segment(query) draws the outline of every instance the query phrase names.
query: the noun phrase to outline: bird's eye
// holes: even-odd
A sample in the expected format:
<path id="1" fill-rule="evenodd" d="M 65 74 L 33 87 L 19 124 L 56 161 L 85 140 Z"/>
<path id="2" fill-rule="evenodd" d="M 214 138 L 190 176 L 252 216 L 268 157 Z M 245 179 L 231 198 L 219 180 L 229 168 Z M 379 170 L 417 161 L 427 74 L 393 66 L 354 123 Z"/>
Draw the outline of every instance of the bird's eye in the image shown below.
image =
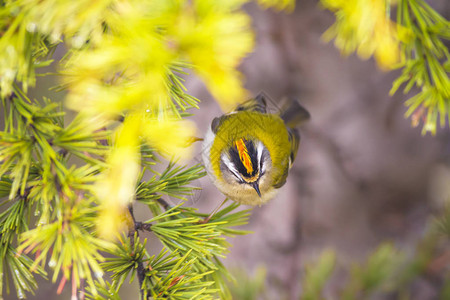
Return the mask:
<path id="1" fill-rule="evenodd" d="M 233 173 L 233 174 L 236 178 L 238 181 L 238 183 L 243 184 L 246 182 L 240 178 L 240 177 Z"/>
<path id="2" fill-rule="evenodd" d="M 245 182 L 242 178 L 241 174 L 240 173 L 233 162 L 232 163 L 230 159 L 227 155 L 223 155 L 222 157 L 222 161 L 224 165 L 228 170 L 236 179 L 239 184 L 244 184 Z"/>

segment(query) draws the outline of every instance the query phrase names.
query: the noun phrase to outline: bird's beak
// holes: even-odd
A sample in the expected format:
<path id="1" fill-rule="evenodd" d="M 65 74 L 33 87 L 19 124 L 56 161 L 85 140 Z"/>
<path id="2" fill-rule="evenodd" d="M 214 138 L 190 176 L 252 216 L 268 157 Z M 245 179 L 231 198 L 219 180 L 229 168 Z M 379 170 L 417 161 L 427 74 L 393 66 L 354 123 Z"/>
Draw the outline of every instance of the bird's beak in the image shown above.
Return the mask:
<path id="1" fill-rule="evenodd" d="M 252 186 L 255 190 L 260 198 L 261 198 L 261 194 L 259 188 L 258 182 L 256 181 L 250 184 L 252 185 Z"/>

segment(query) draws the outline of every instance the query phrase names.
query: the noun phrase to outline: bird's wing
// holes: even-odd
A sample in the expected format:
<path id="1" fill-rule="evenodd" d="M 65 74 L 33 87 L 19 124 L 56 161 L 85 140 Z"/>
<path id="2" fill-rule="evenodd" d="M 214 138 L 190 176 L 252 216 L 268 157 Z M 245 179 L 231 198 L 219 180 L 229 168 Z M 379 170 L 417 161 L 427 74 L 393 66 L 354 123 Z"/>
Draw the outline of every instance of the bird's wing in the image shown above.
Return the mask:
<path id="1" fill-rule="evenodd" d="M 289 165 L 290 167 L 293 163 L 297 154 L 300 142 L 300 135 L 298 130 L 294 128 L 288 128 L 289 140 L 291 148 L 290 155 L 290 160 Z"/>
<path id="2" fill-rule="evenodd" d="M 241 111 L 251 111 L 263 113 L 267 113 L 267 103 L 266 98 L 267 100 L 267 95 L 262 92 L 259 94 L 253 99 L 248 100 L 237 106 L 237 107 L 234 112 Z"/>
<path id="3" fill-rule="evenodd" d="M 273 183 L 273 187 L 278 189 L 282 187 L 286 182 L 289 170 L 293 163 L 295 159 L 299 145 L 300 141 L 300 136 L 298 130 L 294 128 L 288 128 L 288 134 L 290 145 L 290 147 L 289 164 L 285 164 L 285 166 L 281 174 L 277 180 Z"/>
<path id="4" fill-rule="evenodd" d="M 300 136 L 299 132 L 296 128 L 304 122 L 310 119 L 310 113 L 294 99 L 290 99 L 288 103 L 283 110 L 280 115 L 287 127 L 289 137 L 289 141 L 291 146 L 290 157 L 290 166 L 294 162 L 299 146 L 300 140 Z"/>
<path id="5" fill-rule="evenodd" d="M 282 187 L 286 182 L 287 176 L 288 176 L 288 172 L 289 168 L 286 168 L 283 173 L 279 180 L 273 184 L 273 187 L 277 189 Z"/>
<path id="6" fill-rule="evenodd" d="M 211 124 L 211 129 L 215 135 L 218 129 L 225 119 L 229 118 L 233 114 L 240 111 L 252 111 L 262 113 L 268 113 L 266 108 L 267 104 L 266 98 L 267 100 L 267 96 L 262 92 L 256 96 L 256 97 L 246 101 L 237 106 L 233 112 L 214 118 Z"/>

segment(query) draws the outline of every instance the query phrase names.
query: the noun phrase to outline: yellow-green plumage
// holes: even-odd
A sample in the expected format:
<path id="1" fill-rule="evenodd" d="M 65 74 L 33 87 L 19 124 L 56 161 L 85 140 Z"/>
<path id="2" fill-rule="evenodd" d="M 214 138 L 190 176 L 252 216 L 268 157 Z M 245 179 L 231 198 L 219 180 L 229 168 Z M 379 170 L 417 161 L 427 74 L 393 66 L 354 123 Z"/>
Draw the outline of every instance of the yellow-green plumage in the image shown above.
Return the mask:
<path id="1" fill-rule="evenodd" d="M 286 181 L 291 164 L 295 158 L 299 143 L 300 137 L 296 127 L 300 122 L 309 118 L 309 113 L 295 101 L 291 101 L 290 105 L 279 114 L 271 114 L 266 111 L 266 98 L 263 93 L 256 97 L 238 106 L 235 111 L 214 119 L 205 137 L 203 145 L 203 160 L 205 164 L 205 168 L 217 188 L 230 199 L 243 204 L 254 205 L 260 205 L 270 200 L 276 195 L 277 191 Z"/>
<path id="2" fill-rule="evenodd" d="M 273 184 L 278 184 L 280 180 L 284 180 L 283 176 L 289 167 L 289 159 L 291 148 L 288 132 L 283 120 L 278 115 L 272 114 L 263 114 L 258 112 L 248 111 L 241 111 L 229 115 L 222 121 L 216 133 L 216 137 L 212 145 L 210 154 L 211 156 L 212 166 L 215 176 L 220 177 L 220 160 L 214 155 L 219 155 L 236 140 L 240 138 L 245 138 L 249 140 L 259 139 L 266 147 L 269 151 L 273 166 L 272 175 Z"/>

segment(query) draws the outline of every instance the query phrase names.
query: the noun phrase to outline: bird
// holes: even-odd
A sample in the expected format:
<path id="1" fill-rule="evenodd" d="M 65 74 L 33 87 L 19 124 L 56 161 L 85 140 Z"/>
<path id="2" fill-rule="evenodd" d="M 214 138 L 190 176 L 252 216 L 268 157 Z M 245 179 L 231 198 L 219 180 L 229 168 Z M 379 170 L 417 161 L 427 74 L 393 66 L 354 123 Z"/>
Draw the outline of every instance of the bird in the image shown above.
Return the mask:
<path id="1" fill-rule="evenodd" d="M 214 184 L 227 198 L 239 203 L 252 206 L 261 205 L 274 198 L 280 188 L 285 184 L 290 169 L 296 157 L 300 141 L 300 135 L 297 127 L 310 118 L 309 112 L 294 99 L 290 99 L 286 107 L 277 113 L 269 113 L 267 106 L 268 96 L 263 92 L 239 105 L 231 112 L 218 117 L 214 118 L 204 137 L 202 147 L 202 157 L 205 169 Z"/>

